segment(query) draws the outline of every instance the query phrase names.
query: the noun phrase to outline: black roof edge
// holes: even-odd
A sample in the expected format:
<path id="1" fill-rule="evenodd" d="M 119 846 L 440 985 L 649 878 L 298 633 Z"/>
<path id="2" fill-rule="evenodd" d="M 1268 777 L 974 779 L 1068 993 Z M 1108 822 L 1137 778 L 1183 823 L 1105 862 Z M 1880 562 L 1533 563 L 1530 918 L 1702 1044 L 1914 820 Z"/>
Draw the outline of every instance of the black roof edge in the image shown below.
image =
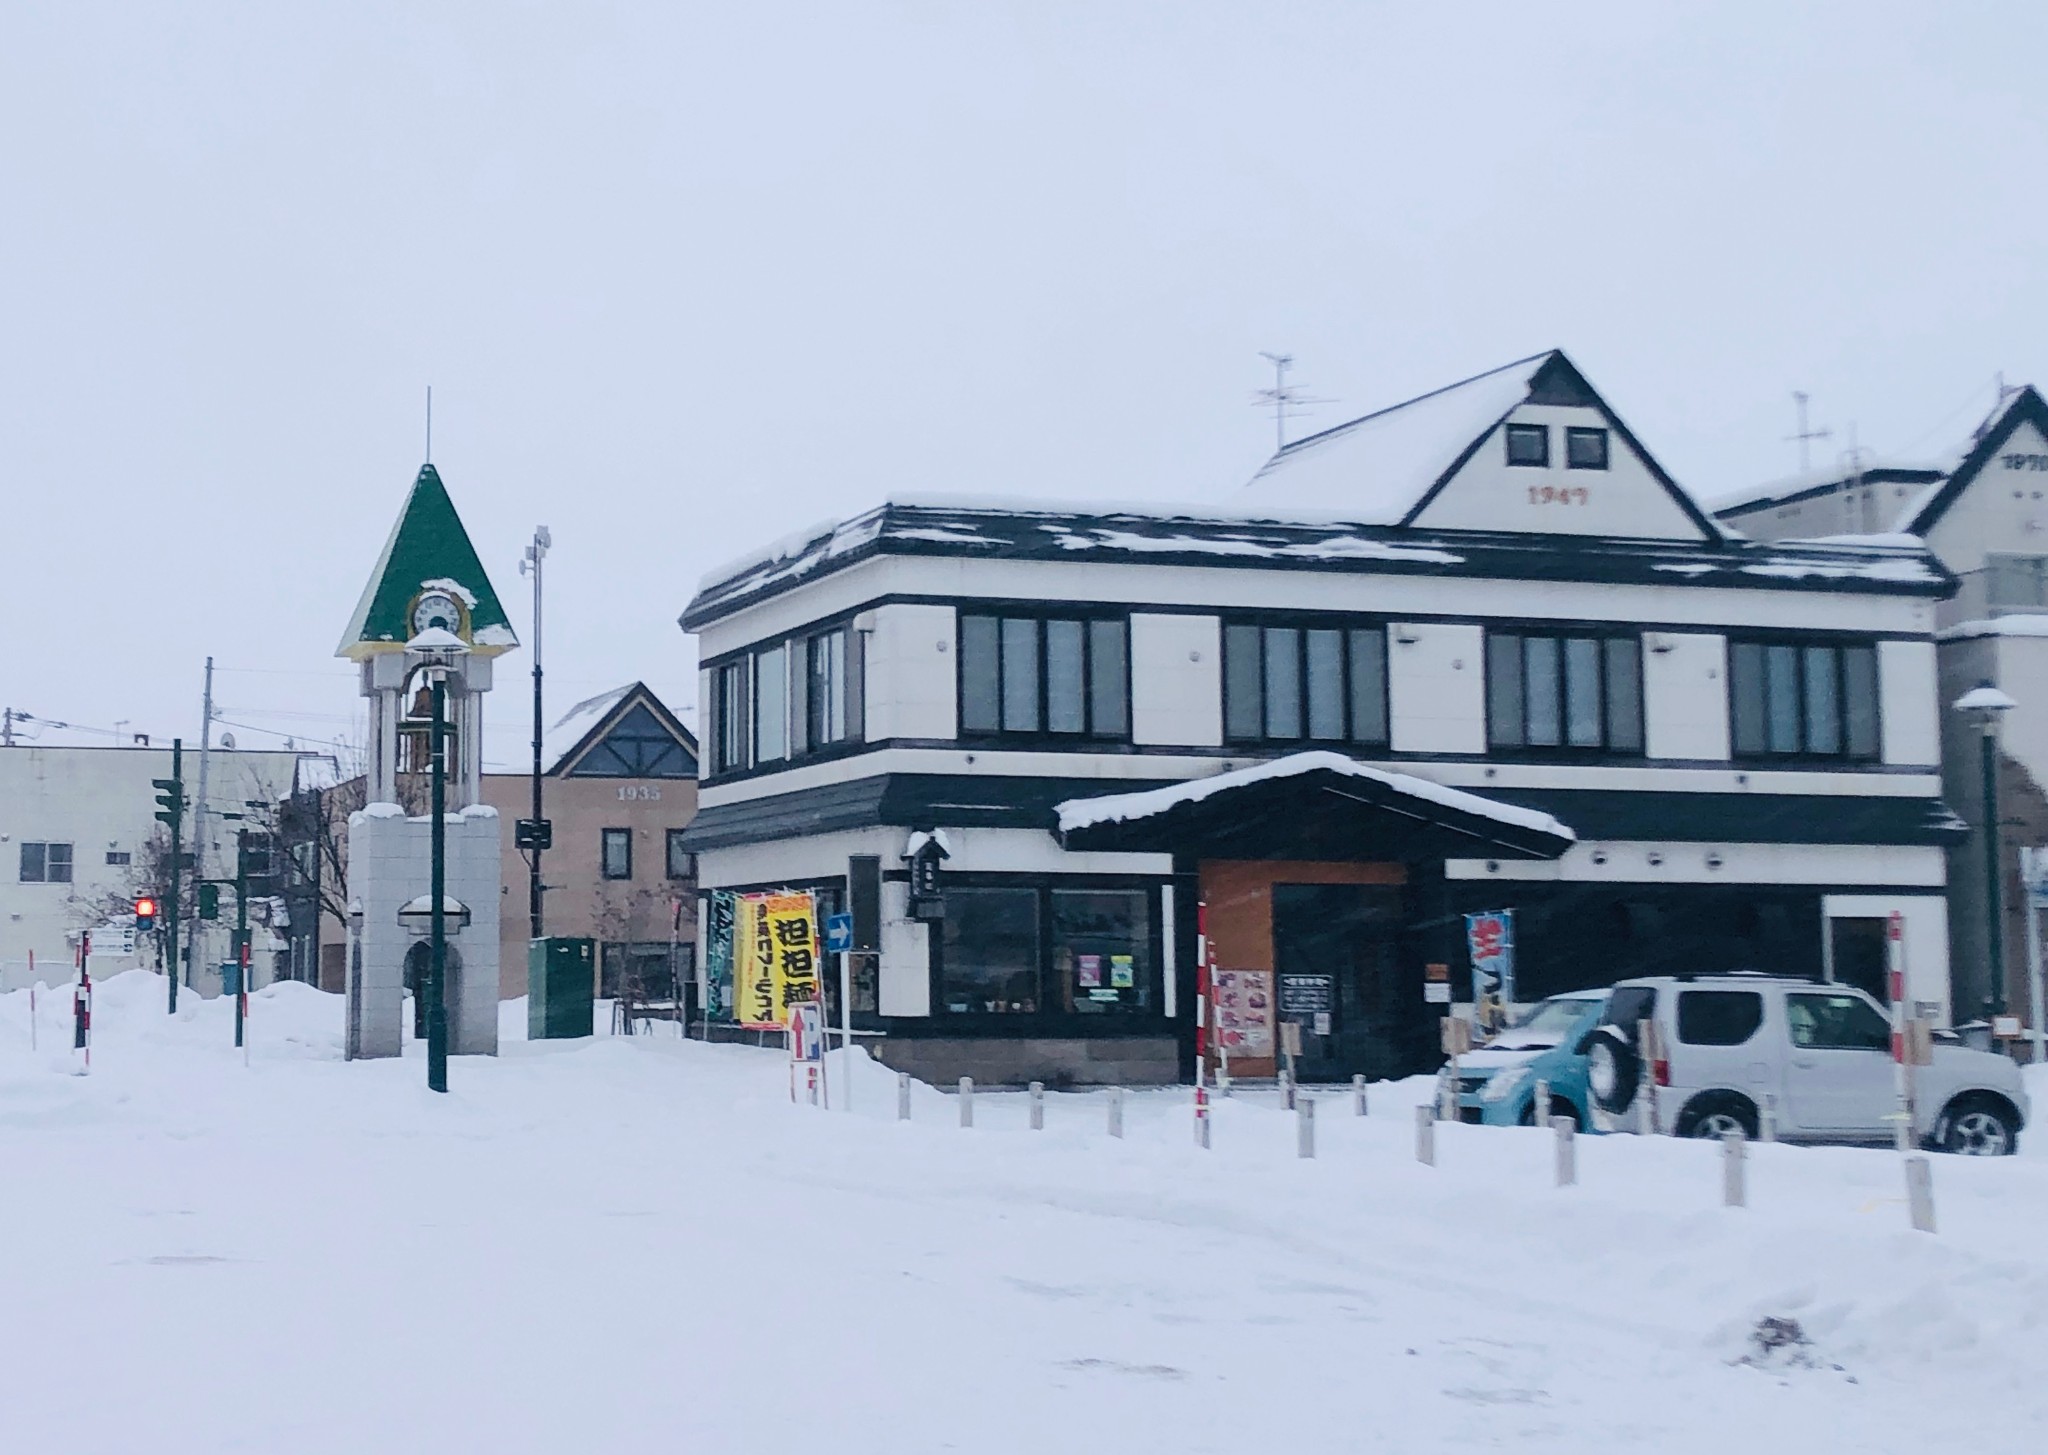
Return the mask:
<path id="1" fill-rule="evenodd" d="M 1936 493 L 1905 526 L 1906 533 L 1924 536 L 2002 448 L 2021 422 L 2030 422 L 2048 436 L 2048 403 L 2032 384 L 2021 387 L 1994 424 L 1969 452 Z"/>
<path id="2" fill-rule="evenodd" d="M 1761 510 L 1795 504 L 1837 492 L 1853 480 L 1865 482 L 1888 483 L 1929 484 L 1944 478 L 1945 472 L 1936 467 L 1877 466 L 1854 474 L 1846 473 L 1827 481 L 1786 494 L 1751 498 L 1713 512 L 1717 519 L 1726 521 Z"/>

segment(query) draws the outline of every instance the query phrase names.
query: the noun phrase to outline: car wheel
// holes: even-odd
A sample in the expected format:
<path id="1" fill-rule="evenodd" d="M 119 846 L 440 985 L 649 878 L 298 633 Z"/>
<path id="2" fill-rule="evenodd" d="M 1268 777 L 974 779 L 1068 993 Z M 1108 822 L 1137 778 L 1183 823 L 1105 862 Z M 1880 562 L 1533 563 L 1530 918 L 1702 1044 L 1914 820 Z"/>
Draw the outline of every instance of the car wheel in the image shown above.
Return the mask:
<path id="1" fill-rule="evenodd" d="M 1640 1058 L 1620 1033 L 1611 1027 L 1602 1027 L 1590 1037 L 1586 1048 L 1588 1084 L 1593 1100 L 1603 1110 L 1612 1114 L 1623 1113 L 1634 1100 L 1641 1077 Z"/>
<path id="2" fill-rule="evenodd" d="M 1678 1119 L 1675 1130 L 1678 1136 L 1712 1140 L 1719 1140 L 1737 1133 L 1749 1140 L 1756 1140 L 1758 1133 L 1758 1119 L 1755 1106 L 1746 1098 L 1733 1093 L 1721 1092 L 1705 1094 L 1688 1103 Z"/>
<path id="3" fill-rule="evenodd" d="M 1945 1116 L 1940 1142 L 1942 1149 L 1952 1154 L 1974 1156 L 2003 1156 L 2016 1152 L 2018 1130 L 2011 1113 L 1989 1100 L 1975 1099 L 1961 1102 Z"/>

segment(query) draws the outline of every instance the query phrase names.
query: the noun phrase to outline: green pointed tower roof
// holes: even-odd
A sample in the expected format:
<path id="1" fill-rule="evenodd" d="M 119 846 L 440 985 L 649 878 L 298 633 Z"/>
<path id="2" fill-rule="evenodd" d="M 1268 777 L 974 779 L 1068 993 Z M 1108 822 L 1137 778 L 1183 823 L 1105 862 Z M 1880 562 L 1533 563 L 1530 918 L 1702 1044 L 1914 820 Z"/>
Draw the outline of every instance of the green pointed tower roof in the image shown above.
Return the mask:
<path id="1" fill-rule="evenodd" d="M 510 622 L 437 471 L 430 463 L 423 465 L 337 649 L 337 655 L 357 660 L 401 648 L 416 634 L 413 610 L 422 597 L 439 592 L 459 604 L 463 619 L 457 631 L 479 655 L 494 656 L 518 646 Z"/>

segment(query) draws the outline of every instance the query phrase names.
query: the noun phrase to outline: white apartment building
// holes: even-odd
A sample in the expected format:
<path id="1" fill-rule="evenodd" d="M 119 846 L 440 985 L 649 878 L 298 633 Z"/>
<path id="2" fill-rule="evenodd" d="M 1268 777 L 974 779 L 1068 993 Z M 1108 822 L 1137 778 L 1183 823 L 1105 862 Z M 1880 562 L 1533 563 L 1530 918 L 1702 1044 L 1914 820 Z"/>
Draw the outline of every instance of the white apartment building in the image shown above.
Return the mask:
<path id="1" fill-rule="evenodd" d="M 71 977 L 80 931 L 94 930 L 93 973 L 105 974 L 156 962 L 153 945 L 133 945 L 123 934 L 133 917 L 115 914 L 120 899 L 144 888 L 152 840 L 161 832 L 152 780 L 172 775 L 172 749 L 162 746 L 17 746 L 0 747 L 0 990 L 19 988 L 38 978 L 55 984 Z M 244 811 L 248 802 L 274 805 L 291 790 L 296 753 L 215 748 L 209 758 L 209 798 L 213 810 Z M 209 812 L 206 822 L 205 872 L 233 874 L 237 823 Z M 226 950 L 227 936 L 216 928 L 195 962 L 203 967 Z M 193 748 L 183 755 L 188 799 L 196 792 L 199 753 Z M 189 810 L 185 830 L 188 846 L 194 831 Z"/>

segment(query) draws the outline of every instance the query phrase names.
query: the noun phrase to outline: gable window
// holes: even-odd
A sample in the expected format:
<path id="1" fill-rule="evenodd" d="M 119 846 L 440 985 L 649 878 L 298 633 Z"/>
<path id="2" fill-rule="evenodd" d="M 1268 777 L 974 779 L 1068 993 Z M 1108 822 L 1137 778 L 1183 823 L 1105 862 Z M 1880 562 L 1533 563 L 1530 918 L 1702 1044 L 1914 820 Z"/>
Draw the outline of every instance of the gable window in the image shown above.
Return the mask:
<path id="1" fill-rule="evenodd" d="M 694 775 L 695 767 L 688 749 L 681 739 L 660 721 L 645 702 L 636 702 L 599 740 L 578 758 L 565 776 L 611 778 L 686 778 Z"/>
<path id="2" fill-rule="evenodd" d="M 1870 644 L 1802 643 L 1778 641 L 1735 641 L 1730 644 L 1730 680 L 1733 753 L 1738 757 L 1827 757 L 1874 761 L 1880 752 L 1876 648 Z"/>
<path id="3" fill-rule="evenodd" d="M 1508 465 L 1547 468 L 1550 463 L 1550 432 L 1548 426 L 1532 424 L 1508 424 L 1506 428 L 1506 460 Z"/>
<path id="4" fill-rule="evenodd" d="M 960 619 L 960 722 L 963 735 L 1019 735 L 1119 739 L 1128 735 L 1129 682 L 1126 624 L 1121 617 L 1077 618 L 1045 616 L 963 614 Z"/>
<path id="5" fill-rule="evenodd" d="M 1388 738 L 1385 628 L 1380 625 L 1355 625 L 1326 622 L 1275 625 L 1227 621 L 1224 631 L 1224 714 L 1226 739 L 1239 742 L 1321 742 L 1384 745 Z"/>
<path id="6" fill-rule="evenodd" d="M 72 883 L 73 845 L 69 843 L 45 842 L 23 842 L 20 846 L 19 881 L 23 883 Z"/>
<path id="7" fill-rule="evenodd" d="M 1488 632 L 1486 647 L 1489 744 L 1498 747 L 1640 754 L 1643 750 L 1642 693 L 1639 638 L 1632 634 Z"/>
<path id="8" fill-rule="evenodd" d="M 671 828 L 666 831 L 666 870 L 668 879 L 683 880 L 694 878 L 696 871 L 696 855 L 686 849 L 686 829 Z"/>
<path id="9" fill-rule="evenodd" d="M 628 880 L 632 878 L 632 831 L 628 828 L 606 828 L 601 831 L 601 873 L 606 880 Z"/>
<path id="10" fill-rule="evenodd" d="M 1583 427 L 1566 427 L 1566 464 L 1568 469 L 1606 471 L 1609 467 L 1609 432 L 1605 428 Z"/>

